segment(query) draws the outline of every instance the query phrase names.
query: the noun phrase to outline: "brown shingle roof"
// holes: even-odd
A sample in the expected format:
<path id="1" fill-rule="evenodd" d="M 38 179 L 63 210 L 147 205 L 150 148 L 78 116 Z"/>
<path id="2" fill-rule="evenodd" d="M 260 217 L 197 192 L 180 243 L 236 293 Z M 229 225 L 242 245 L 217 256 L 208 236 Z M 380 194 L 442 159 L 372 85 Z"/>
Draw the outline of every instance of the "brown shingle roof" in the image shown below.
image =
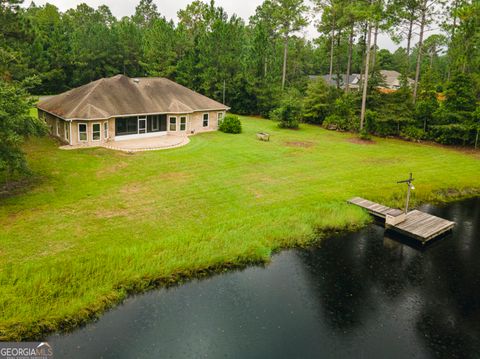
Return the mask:
<path id="1" fill-rule="evenodd" d="M 118 75 L 113 77 L 101 79 L 49 98 L 38 103 L 38 108 L 65 119 L 103 119 L 118 116 L 161 113 L 189 113 L 206 110 L 228 110 L 228 107 L 220 103 L 165 78 L 144 78 L 132 79 L 123 75 Z"/>

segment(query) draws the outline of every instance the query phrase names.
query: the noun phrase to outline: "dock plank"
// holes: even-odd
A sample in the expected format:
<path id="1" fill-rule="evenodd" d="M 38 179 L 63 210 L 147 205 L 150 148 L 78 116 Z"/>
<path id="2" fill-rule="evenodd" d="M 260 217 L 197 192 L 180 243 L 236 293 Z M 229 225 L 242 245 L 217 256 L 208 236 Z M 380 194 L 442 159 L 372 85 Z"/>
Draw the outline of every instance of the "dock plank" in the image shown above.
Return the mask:
<path id="1" fill-rule="evenodd" d="M 455 226 L 455 222 L 450 221 L 418 210 L 413 210 L 408 212 L 404 221 L 395 225 L 386 225 L 387 228 L 420 241 L 425 244 L 428 241 L 450 230 Z M 403 211 L 395 208 L 391 208 L 375 202 L 370 201 L 360 197 L 355 197 L 347 201 L 347 202 L 363 208 L 373 215 L 385 219 L 387 214 L 397 215 Z"/>

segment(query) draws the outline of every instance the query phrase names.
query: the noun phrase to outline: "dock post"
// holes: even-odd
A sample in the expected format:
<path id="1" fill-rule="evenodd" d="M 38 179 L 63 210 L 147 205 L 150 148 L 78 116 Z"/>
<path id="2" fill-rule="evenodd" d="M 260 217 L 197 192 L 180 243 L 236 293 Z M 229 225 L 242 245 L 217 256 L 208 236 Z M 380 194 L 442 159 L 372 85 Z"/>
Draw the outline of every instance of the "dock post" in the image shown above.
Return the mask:
<path id="1" fill-rule="evenodd" d="M 405 209 L 405 214 L 407 214 L 408 213 L 410 197 L 411 190 L 415 189 L 412 183 L 414 180 L 413 176 L 412 178 L 412 173 L 410 173 L 410 177 L 406 180 L 396 182 L 399 183 L 406 183 L 408 188 L 407 189 L 407 195 Z"/>

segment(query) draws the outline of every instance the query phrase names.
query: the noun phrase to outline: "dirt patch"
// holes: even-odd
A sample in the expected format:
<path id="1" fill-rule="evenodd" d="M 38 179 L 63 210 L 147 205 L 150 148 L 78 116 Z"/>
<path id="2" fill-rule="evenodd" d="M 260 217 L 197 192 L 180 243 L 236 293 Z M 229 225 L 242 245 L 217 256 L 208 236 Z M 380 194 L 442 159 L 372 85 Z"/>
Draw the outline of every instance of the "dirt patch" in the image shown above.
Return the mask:
<path id="1" fill-rule="evenodd" d="M 352 137 L 347 139 L 347 141 L 351 143 L 365 145 L 372 145 L 376 143 L 372 140 L 364 140 L 357 137 Z"/>
<path id="2" fill-rule="evenodd" d="M 288 141 L 290 142 L 285 142 L 285 145 L 289 147 L 305 148 L 309 148 L 314 146 L 315 144 L 314 142 L 308 141 Z"/>

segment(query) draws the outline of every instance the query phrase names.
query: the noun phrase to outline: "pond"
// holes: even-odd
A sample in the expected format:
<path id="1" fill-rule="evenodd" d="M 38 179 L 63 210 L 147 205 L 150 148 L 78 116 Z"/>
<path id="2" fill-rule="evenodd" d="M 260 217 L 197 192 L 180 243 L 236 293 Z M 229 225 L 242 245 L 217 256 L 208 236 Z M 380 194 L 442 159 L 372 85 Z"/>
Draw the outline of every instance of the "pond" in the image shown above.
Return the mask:
<path id="1" fill-rule="evenodd" d="M 99 320 L 69 334 L 53 335 L 47 338 L 58 358 L 198 358 L 202 357 L 257 358 L 458 358 L 478 357 L 480 350 L 480 199 L 471 199 L 440 207 L 427 205 L 422 210 L 458 222 L 453 234 L 437 242 L 426 250 L 421 251 L 384 237 L 384 229 L 373 224 L 360 231 L 329 238 L 319 247 L 284 251 L 274 256 L 271 263 L 265 267 L 252 267 L 190 282 L 180 286 L 130 297 L 121 305 L 103 315 Z"/>

